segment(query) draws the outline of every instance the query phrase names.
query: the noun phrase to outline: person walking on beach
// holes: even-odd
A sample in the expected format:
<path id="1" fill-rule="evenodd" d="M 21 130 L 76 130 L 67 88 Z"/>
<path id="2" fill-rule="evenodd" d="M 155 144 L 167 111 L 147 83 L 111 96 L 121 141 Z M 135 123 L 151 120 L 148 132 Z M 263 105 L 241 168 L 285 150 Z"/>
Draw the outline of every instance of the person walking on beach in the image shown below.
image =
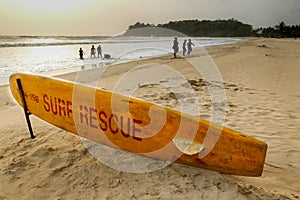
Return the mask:
<path id="1" fill-rule="evenodd" d="M 99 59 L 99 55 L 102 59 L 102 50 L 101 45 L 98 45 L 97 49 L 98 57 Z"/>
<path id="2" fill-rule="evenodd" d="M 84 59 L 83 58 L 84 50 L 83 52 L 82 48 L 80 48 L 79 53 L 80 59 Z"/>
<path id="3" fill-rule="evenodd" d="M 173 47 L 172 47 L 174 51 L 174 59 L 177 58 L 176 55 L 177 54 L 179 50 L 179 48 L 178 44 L 179 46 L 178 42 L 177 37 L 175 37 L 173 43 Z"/>
<path id="4" fill-rule="evenodd" d="M 186 48 L 186 44 L 187 40 L 184 40 L 182 48 L 183 50 L 183 55 L 184 57 L 187 49 Z"/>
<path id="5" fill-rule="evenodd" d="M 94 57 L 92 56 L 96 57 L 96 50 L 94 46 L 95 45 L 92 45 L 91 52 L 91 57 Z"/>
<path id="6" fill-rule="evenodd" d="M 192 46 L 194 46 L 194 45 L 191 41 L 191 39 L 189 39 L 187 45 L 188 51 L 187 55 L 191 55 L 190 54 L 192 51 Z"/>

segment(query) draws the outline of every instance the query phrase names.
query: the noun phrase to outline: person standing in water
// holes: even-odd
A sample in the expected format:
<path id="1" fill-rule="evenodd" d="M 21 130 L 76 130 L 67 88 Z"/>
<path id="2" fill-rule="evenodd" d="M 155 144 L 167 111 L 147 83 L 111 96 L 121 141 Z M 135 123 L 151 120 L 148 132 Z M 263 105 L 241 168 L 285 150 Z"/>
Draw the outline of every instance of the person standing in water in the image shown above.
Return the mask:
<path id="1" fill-rule="evenodd" d="M 80 59 L 84 59 L 83 58 L 84 50 L 83 52 L 82 48 L 80 48 L 79 53 Z"/>
<path id="2" fill-rule="evenodd" d="M 101 45 L 98 45 L 97 49 L 98 57 L 99 59 L 99 55 L 102 59 L 102 50 Z"/>
<path id="3" fill-rule="evenodd" d="M 188 51 L 187 55 L 191 55 L 190 54 L 192 51 L 192 46 L 194 46 L 194 45 L 191 41 L 191 39 L 189 39 L 187 45 Z"/>
<path id="4" fill-rule="evenodd" d="M 177 59 L 176 54 L 177 54 L 179 50 L 179 48 L 178 44 L 179 46 L 178 42 L 177 37 L 175 37 L 173 43 L 173 47 L 172 47 L 174 51 L 174 55 L 173 53 L 175 59 L 176 57 Z"/>
<path id="5" fill-rule="evenodd" d="M 96 57 L 96 50 L 94 46 L 95 45 L 92 45 L 91 52 L 91 57 L 94 57 L 92 56 Z"/>
<path id="6" fill-rule="evenodd" d="M 183 55 L 184 57 L 187 49 L 186 48 L 186 44 L 187 40 L 184 40 L 182 48 L 183 50 Z"/>

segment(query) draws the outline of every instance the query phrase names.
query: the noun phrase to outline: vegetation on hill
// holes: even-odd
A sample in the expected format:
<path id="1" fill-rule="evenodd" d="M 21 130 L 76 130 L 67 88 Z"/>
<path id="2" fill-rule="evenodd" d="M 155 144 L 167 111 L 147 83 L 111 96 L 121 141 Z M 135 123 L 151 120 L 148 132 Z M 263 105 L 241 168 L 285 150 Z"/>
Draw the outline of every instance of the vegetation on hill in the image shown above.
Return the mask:
<path id="1" fill-rule="evenodd" d="M 280 22 L 279 24 L 274 27 L 262 28 L 256 29 L 255 32 L 259 35 L 263 37 L 282 38 L 295 38 L 300 37 L 300 25 L 295 25 L 289 26 L 284 23 L 285 22 Z"/>
<path id="2" fill-rule="evenodd" d="M 155 25 L 153 24 L 147 24 L 139 22 L 129 26 L 128 30 L 126 31 L 125 35 L 130 35 L 151 36 L 149 35 L 158 36 L 169 36 L 167 32 L 164 31 L 160 32 L 155 31 L 156 27 L 168 29 L 180 32 L 188 36 L 195 37 L 249 37 L 254 36 L 286 38 L 287 37 L 293 37 L 295 38 L 300 37 L 300 25 L 295 25 L 289 26 L 282 22 L 277 25 L 273 27 L 253 29 L 252 25 L 245 24 L 235 19 L 222 20 L 221 19 L 217 20 L 201 20 L 203 21 L 195 20 L 171 21 L 168 23 Z M 135 30 L 138 28 L 153 28 L 143 32 L 134 32 L 131 30 Z"/>

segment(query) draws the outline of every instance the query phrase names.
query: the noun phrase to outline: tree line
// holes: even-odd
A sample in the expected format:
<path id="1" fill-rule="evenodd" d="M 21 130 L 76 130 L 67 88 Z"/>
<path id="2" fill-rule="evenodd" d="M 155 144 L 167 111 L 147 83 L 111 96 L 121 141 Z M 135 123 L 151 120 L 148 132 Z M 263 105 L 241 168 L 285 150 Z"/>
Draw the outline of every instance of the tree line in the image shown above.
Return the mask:
<path id="1" fill-rule="evenodd" d="M 140 28 L 151 27 L 155 28 L 156 27 L 174 30 L 189 36 L 193 37 L 250 37 L 257 36 L 266 37 L 289 38 L 293 37 L 294 38 L 300 37 L 300 25 L 291 25 L 293 26 L 286 25 L 283 21 L 273 27 L 261 28 L 253 29 L 253 26 L 248 24 L 243 23 L 233 18 L 232 19 L 224 20 L 219 19 L 217 20 L 201 20 L 203 21 L 195 20 L 169 21 L 168 23 L 155 25 L 154 24 L 144 23 L 138 22 L 133 25 L 129 25 L 127 32 L 130 36 L 130 30 Z M 164 36 L 162 32 L 162 35 L 154 35 L 157 36 Z M 148 32 L 147 34 L 152 34 Z"/>
<path id="2" fill-rule="evenodd" d="M 268 37 L 275 38 L 296 38 L 300 37 L 300 25 L 287 25 L 283 22 L 280 22 L 279 24 L 273 27 L 261 28 L 255 30 L 256 34 L 256 36 Z"/>

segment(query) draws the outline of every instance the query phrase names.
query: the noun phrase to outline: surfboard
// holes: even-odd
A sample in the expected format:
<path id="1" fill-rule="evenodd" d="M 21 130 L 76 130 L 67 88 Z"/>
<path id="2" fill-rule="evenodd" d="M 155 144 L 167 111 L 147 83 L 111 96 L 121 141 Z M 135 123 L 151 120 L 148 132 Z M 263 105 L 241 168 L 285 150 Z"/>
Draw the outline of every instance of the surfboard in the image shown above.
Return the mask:
<path id="1" fill-rule="evenodd" d="M 114 92 L 102 89 L 51 77 L 29 74 L 16 73 L 10 76 L 10 88 L 13 96 L 20 105 L 24 107 L 17 82 L 18 79 L 23 89 L 25 104 L 30 113 L 53 125 L 84 138 L 118 149 L 155 159 L 179 163 L 215 171 L 226 174 L 249 176 L 261 176 L 263 169 L 267 148 L 267 144 L 257 139 L 244 134 L 193 116 L 137 98 L 125 96 Z"/>

